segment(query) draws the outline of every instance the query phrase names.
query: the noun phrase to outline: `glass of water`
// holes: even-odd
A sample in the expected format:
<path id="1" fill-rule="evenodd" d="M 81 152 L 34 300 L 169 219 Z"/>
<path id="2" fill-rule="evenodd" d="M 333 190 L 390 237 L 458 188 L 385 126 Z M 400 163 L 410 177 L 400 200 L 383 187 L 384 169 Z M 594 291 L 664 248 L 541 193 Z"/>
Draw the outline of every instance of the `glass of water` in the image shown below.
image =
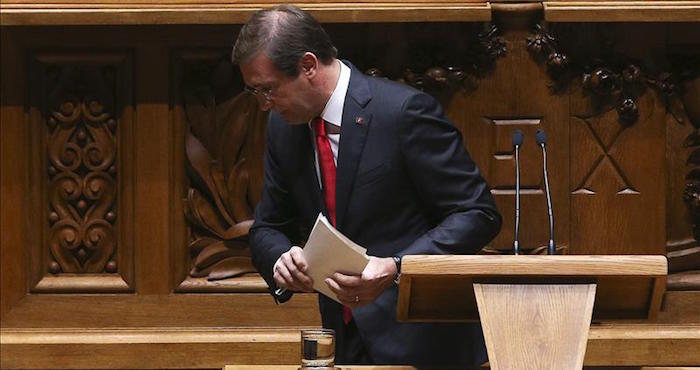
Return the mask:
<path id="1" fill-rule="evenodd" d="M 335 353 L 335 332 L 331 329 L 310 329 L 301 331 L 301 369 L 334 369 Z"/>

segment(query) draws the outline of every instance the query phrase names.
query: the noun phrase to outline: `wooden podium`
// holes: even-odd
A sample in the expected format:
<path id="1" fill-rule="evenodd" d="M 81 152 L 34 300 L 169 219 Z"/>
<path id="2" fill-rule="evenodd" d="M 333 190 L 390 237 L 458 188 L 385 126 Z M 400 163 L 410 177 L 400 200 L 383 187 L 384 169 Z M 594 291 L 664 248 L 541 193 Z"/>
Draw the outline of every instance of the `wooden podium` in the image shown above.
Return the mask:
<path id="1" fill-rule="evenodd" d="M 624 319 L 648 320 L 654 318 L 660 309 L 666 281 L 667 263 L 665 256 L 605 255 L 601 256 L 567 255 L 563 256 L 424 255 L 403 257 L 397 312 L 399 321 L 416 322 L 460 322 L 481 320 L 491 369 L 582 369 L 591 320 Z"/>

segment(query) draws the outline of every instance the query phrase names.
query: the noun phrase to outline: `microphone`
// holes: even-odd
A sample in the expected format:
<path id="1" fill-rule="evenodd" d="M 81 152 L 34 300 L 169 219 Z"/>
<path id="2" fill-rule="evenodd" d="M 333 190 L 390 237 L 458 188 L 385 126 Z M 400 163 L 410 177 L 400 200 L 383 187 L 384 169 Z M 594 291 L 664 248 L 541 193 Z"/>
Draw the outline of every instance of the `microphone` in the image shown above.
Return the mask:
<path id="1" fill-rule="evenodd" d="M 521 130 L 515 130 L 512 134 L 512 142 L 514 147 L 515 161 L 516 192 L 515 203 L 515 222 L 514 241 L 513 245 L 514 255 L 519 255 L 519 246 L 518 241 L 519 229 L 520 207 L 520 182 L 519 149 L 523 142 L 523 134 Z"/>
<path id="2" fill-rule="evenodd" d="M 551 196 L 549 187 L 547 170 L 546 153 L 545 144 L 546 146 L 546 138 L 544 130 L 538 129 L 536 133 L 536 141 L 538 145 L 542 148 L 543 158 L 543 170 L 547 203 L 549 220 L 549 233 L 550 235 L 548 247 L 548 255 L 554 255 L 555 253 L 554 233 L 553 214 L 551 202 Z"/>

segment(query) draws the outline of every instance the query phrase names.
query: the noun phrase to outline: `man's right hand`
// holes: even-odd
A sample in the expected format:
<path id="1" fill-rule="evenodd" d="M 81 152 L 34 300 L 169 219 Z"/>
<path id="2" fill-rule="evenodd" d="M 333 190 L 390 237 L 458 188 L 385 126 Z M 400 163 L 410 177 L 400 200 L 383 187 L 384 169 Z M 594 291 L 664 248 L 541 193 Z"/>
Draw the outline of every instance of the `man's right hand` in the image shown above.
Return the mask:
<path id="1" fill-rule="evenodd" d="M 313 292 L 313 281 L 306 273 L 308 266 L 306 261 L 302 253 L 302 249 L 297 246 L 293 246 L 290 250 L 282 254 L 274 266 L 273 277 L 277 286 L 283 288 L 299 292 Z"/>

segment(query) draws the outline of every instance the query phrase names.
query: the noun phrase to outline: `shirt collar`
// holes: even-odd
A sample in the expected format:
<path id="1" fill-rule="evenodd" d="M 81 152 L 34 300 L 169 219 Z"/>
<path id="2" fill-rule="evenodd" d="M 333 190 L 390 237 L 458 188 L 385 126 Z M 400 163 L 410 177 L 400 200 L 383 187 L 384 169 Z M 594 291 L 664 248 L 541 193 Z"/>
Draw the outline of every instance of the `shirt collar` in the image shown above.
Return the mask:
<path id="1" fill-rule="evenodd" d="M 325 107 L 320 116 L 327 122 L 335 125 L 340 126 L 342 122 L 342 117 L 345 99 L 349 84 L 350 76 L 350 68 L 341 61 L 337 60 L 340 65 L 340 71 L 338 80 L 336 86 Z"/>

